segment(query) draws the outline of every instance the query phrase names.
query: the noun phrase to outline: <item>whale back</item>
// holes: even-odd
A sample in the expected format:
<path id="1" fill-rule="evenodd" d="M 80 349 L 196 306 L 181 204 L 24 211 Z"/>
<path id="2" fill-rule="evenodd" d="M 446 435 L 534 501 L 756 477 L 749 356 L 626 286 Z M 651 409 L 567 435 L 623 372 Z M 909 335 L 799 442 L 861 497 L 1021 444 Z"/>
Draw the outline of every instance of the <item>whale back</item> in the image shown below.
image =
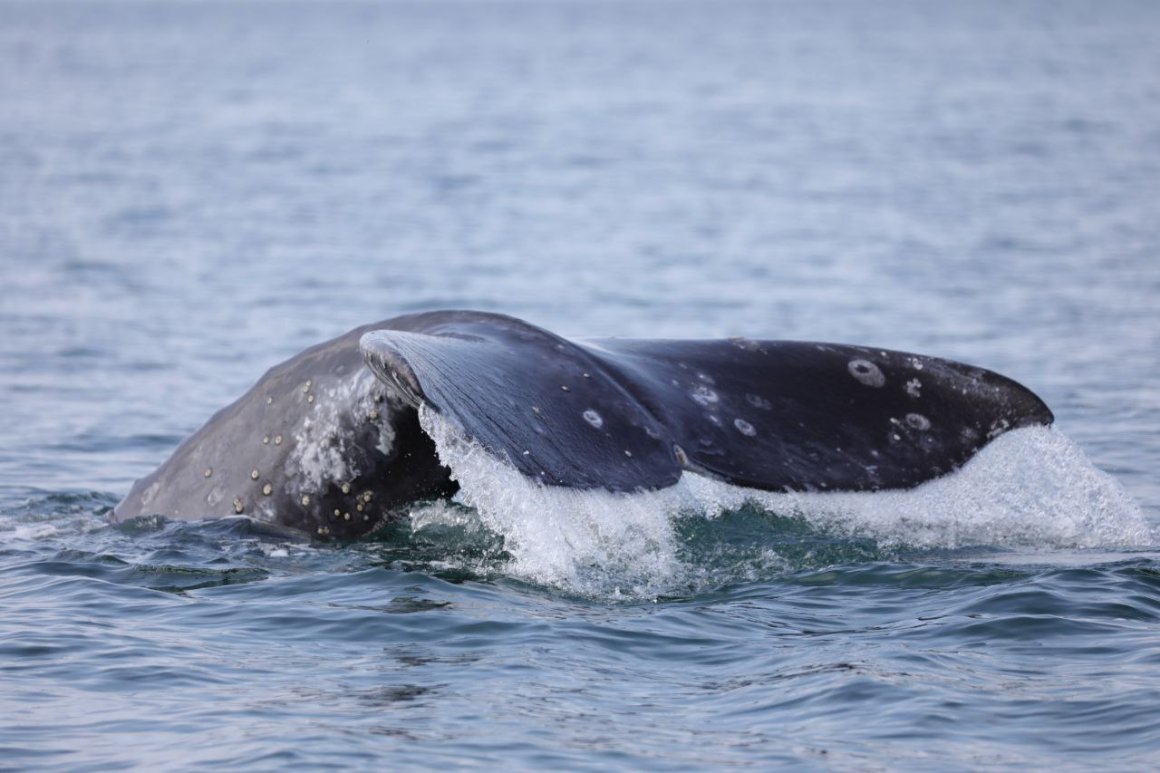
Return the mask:
<path id="1" fill-rule="evenodd" d="M 268 371 L 245 395 L 221 410 L 181 444 L 157 470 L 137 481 L 113 512 L 116 520 L 151 514 L 183 519 L 244 515 L 323 536 L 346 538 L 360 536 L 416 500 L 447 495 L 456 491 L 447 470 L 440 465 L 433 442 L 420 429 L 416 411 L 388 385 L 378 381 L 363 363 L 357 340 L 372 324 L 311 348 Z"/>

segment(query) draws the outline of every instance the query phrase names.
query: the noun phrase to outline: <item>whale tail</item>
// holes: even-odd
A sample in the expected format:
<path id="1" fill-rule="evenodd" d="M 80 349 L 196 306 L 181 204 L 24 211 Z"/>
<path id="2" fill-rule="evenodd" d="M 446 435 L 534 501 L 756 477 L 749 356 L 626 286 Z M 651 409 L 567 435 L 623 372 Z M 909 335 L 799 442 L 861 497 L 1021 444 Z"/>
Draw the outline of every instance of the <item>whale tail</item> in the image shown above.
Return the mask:
<path id="1" fill-rule="evenodd" d="M 862 491 L 911 487 L 959 468 L 993 437 L 1015 428 L 1052 423 L 1052 413 L 1039 397 L 1018 383 L 994 372 L 938 358 L 848 345 L 738 339 L 703 341 L 605 339 L 573 342 L 512 317 L 472 312 L 439 312 L 400 318 L 390 328 L 370 331 L 359 340 L 364 359 L 379 378 L 397 387 L 414 405 L 422 402 L 452 420 L 469 436 L 528 476 L 549 485 L 629 491 L 670 486 L 686 468 L 745 486 L 769 490 Z"/>

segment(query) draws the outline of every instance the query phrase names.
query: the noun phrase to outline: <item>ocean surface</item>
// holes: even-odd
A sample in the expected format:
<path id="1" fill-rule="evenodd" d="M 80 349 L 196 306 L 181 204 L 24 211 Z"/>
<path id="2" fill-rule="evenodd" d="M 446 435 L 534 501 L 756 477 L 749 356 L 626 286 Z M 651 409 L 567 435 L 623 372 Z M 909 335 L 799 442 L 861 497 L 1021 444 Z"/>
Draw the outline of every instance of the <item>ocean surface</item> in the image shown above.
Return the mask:
<path id="1" fill-rule="evenodd" d="M 1160 752 L 1160 4 L 1149 2 L 514 2 L 0 1 L 0 769 L 42 770 L 482 767 L 681 770 L 732 767 L 854 770 L 1156 769 Z M 455 501 L 419 503 L 408 518 L 357 544 L 320 543 L 249 520 L 108 522 L 112 506 L 182 440 L 279 361 L 355 326 L 416 310 L 449 307 L 503 311 L 570 336 L 782 338 L 866 344 L 963 360 L 1010 375 L 1042 396 L 1057 414 L 1055 428 L 1009 432 L 957 473 L 910 492 L 806 497 L 760 495 L 688 475 L 675 490 L 630 497 L 537 488 L 484 459 L 457 460 L 465 489 Z"/>

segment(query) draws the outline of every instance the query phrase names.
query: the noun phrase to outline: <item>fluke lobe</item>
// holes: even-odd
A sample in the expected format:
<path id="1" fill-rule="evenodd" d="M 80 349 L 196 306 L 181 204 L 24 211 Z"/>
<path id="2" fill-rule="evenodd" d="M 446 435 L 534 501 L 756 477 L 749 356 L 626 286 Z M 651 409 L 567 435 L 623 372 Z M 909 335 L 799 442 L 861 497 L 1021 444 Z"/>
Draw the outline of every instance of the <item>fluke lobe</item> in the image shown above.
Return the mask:
<path id="1" fill-rule="evenodd" d="M 186 519 L 243 514 L 327 537 L 356 538 L 404 511 L 413 502 L 452 495 L 458 487 L 419 422 L 419 405 L 439 413 L 492 455 L 543 485 L 628 492 L 673 486 L 685 469 L 743 486 L 776 491 L 867 491 L 908 488 L 956 470 L 993 437 L 1015 428 L 1052 423 L 1052 413 L 1038 397 L 1020 384 L 993 372 L 942 359 L 860 346 L 746 339 L 704 340 L 566 339 L 513 317 L 474 311 L 439 311 L 403 316 L 359 328 L 307 350 L 271 370 L 239 400 L 218 412 L 154 472 L 138 481 L 113 513 L 119 520 L 149 513 Z"/>

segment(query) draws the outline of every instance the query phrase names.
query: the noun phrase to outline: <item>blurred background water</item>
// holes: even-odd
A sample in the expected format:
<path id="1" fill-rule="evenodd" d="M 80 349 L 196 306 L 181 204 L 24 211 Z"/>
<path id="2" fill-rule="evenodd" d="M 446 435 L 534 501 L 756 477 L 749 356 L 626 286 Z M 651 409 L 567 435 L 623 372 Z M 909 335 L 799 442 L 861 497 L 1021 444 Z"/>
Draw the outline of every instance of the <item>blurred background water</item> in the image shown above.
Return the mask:
<path id="1" fill-rule="evenodd" d="M 793 763 L 811 767 L 1153 766 L 1160 757 L 1160 555 L 1152 531 L 1160 522 L 1160 6 L 1147 2 L 579 2 L 338 2 L 147 0 L 16 2 L 0 1 L 0 523 L 0 764 L 16 768 L 463 765 L 678 768 Z M 1021 445 L 941 499 L 859 501 L 860 517 L 836 523 L 735 500 L 708 514 L 535 500 L 523 509 L 544 518 L 500 523 L 461 503 L 430 506 L 370 542 L 324 547 L 248 522 L 106 524 L 108 509 L 183 438 L 280 360 L 359 324 L 438 306 L 506 311 L 569 336 L 800 338 L 871 344 L 964 360 L 1009 374 L 1046 398 L 1063 436 Z M 571 556 L 573 574 L 537 574 L 520 553 L 569 518 L 622 531 Z M 963 532 L 958 521 L 989 494 L 990 532 Z M 1072 530 L 1037 538 L 1039 520 L 1061 518 Z"/>

